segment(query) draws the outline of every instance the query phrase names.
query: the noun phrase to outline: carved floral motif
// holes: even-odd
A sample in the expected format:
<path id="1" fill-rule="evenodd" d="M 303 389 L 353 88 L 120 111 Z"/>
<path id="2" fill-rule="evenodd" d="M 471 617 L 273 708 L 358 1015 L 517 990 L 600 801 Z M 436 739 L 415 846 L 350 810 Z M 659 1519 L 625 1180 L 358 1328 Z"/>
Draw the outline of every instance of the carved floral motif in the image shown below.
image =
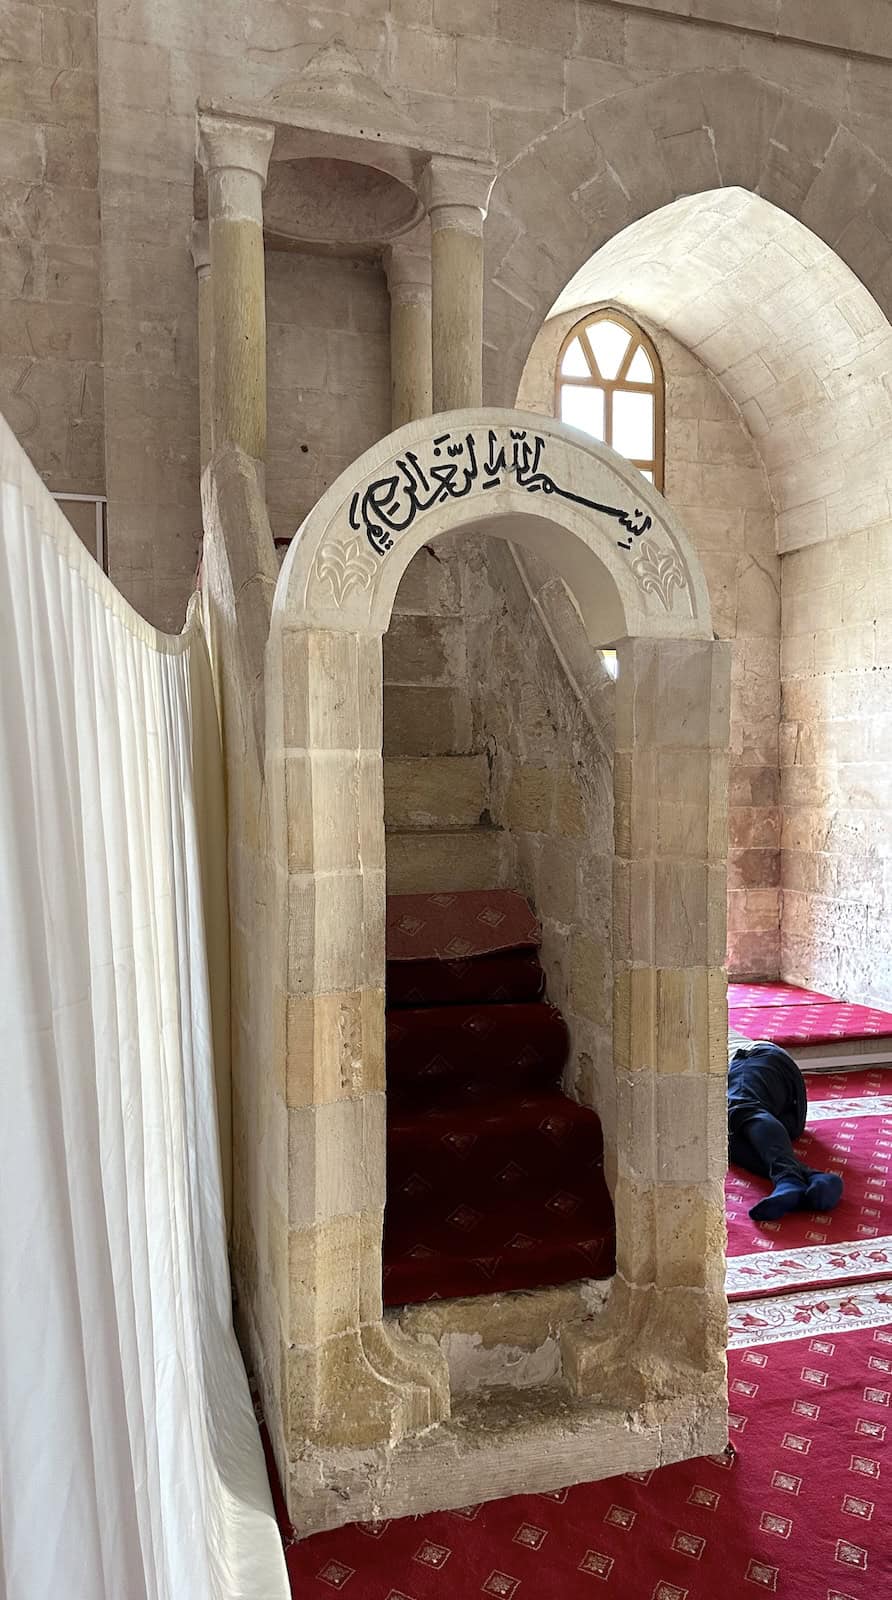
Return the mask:
<path id="1" fill-rule="evenodd" d="M 661 551 L 654 541 L 646 540 L 640 548 L 641 553 L 632 564 L 632 570 L 643 593 L 656 595 L 667 612 L 671 610 L 673 588 L 684 590 L 687 586 L 685 575 L 679 559 L 674 550 Z"/>
<path id="2" fill-rule="evenodd" d="M 368 590 L 376 571 L 376 561 L 363 547 L 358 537 L 340 542 L 328 542 L 320 549 L 315 565 L 315 574 L 318 580 L 329 584 L 336 604 L 340 607 L 354 589 Z"/>

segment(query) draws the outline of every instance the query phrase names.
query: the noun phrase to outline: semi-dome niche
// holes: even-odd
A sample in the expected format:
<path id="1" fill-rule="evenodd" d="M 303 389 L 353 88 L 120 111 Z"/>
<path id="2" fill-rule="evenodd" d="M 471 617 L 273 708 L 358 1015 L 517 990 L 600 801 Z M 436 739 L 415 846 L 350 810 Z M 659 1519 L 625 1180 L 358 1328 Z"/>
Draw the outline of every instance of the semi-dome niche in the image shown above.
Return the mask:
<path id="1" fill-rule="evenodd" d="M 424 212 L 415 190 L 392 175 L 372 165 L 326 156 L 313 156 L 304 158 L 271 161 L 263 205 L 265 234 L 270 247 L 286 249 L 299 245 L 338 253 L 377 252 L 382 245 L 415 227 Z"/>

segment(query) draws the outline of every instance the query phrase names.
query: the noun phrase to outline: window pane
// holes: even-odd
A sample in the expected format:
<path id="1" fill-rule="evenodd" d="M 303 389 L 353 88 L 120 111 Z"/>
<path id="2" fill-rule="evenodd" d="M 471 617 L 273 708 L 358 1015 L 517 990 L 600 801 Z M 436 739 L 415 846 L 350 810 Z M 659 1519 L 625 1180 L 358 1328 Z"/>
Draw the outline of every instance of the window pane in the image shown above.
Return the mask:
<path id="1" fill-rule="evenodd" d="M 633 382 L 643 382 L 648 383 L 652 382 L 654 377 L 653 370 L 650 360 L 643 348 L 639 346 L 633 357 L 626 375 L 627 379 Z"/>
<path id="2" fill-rule="evenodd" d="M 642 476 L 646 478 L 649 482 L 653 483 L 654 479 L 653 472 L 649 469 L 639 469 Z"/>
<path id="3" fill-rule="evenodd" d="M 617 390 L 613 397 L 613 448 L 619 453 L 631 459 L 652 459 L 654 454 L 654 406 L 652 394 Z"/>
<path id="4" fill-rule="evenodd" d="M 601 651 L 602 659 L 606 670 L 610 677 L 615 680 L 618 676 L 618 656 L 615 650 L 606 649 Z"/>
<path id="5" fill-rule="evenodd" d="M 578 337 L 568 346 L 561 363 L 561 373 L 566 376 L 575 377 L 590 377 L 590 369 Z"/>
<path id="6" fill-rule="evenodd" d="M 600 440 L 604 439 L 604 393 L 600 388 L 564 385 L 561 389 L 561 419 L 571 426 L 581 430 Z M 648 455 L 650 451 L 641 453 Z"/>
<path id="7" fill-rule="evenodd" d="M 586 331 L 595 356 L 600 374 L 604 379 L 612 379 L 616 377 L 630 342 L 630 334 L 619 325 L 610 321 L 603 320 L 589 325 Z"/>

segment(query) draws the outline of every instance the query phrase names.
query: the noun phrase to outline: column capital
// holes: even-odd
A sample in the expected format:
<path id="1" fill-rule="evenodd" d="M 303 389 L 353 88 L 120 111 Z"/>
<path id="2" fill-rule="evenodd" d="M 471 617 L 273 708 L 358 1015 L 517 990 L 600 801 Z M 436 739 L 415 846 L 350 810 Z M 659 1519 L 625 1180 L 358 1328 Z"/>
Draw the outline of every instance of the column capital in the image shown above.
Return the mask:
<path id="1" fill-rule="evenodd" d="M 431 293 L 430 229 L 425 221 L 387 246 L 383 253 L 382 260 L 392 303 L 410 304 L 429 301 Z"/>
<path id="2" fill-rule="evenodd" d="M 423 171 L 419 188 L 420 197 L 430 215 L 432 228 L 450 227 L 476 233 L 481 233 L 495 177 L 494 169 L 487 164 L 455 157 L 433 156 Z"/>
<path id="3" fill-rule="evenodd" d="M 224 170 L 238 170 L 249 173 L 260 179 L 261 186 L 265 185 L 274 136 L 274 126 L 270 123 L 212 112 L 198 112 L 199 148 L 202 165 L 209 174 Z"/>
<path id="4" fill-rule="evenodd" d="M 191 235 L 191 253 L 195 270 L 199 277 L 210 271 L 209 223 L 205 220 L 193 220 Z"/>

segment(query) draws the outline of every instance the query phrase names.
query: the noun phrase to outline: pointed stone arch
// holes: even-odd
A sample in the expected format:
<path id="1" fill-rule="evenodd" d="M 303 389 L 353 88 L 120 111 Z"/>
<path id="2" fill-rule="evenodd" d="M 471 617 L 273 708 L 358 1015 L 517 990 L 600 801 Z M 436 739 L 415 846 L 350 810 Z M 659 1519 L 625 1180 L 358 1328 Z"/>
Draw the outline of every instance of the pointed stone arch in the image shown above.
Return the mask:
<path id="1" fill-rule="evenodd" d="M 584 105 L 526 147 L 496 178 L 487 221 L 487 292 L 485 316 L 485 395 L 496 404 L 513 400 L 530 344 L 561 290 L 584 261 L 624 227 L 686 195 L 724 187 L 739 187 L 760 195 L 805 224 L 853 269 L 888 317 L 892 311 L 892 282 L 885 268 L 891 247 L 888 218 L 892 194 L 892 168 L 834 112 L 742 69 L 711 69 L 667 76 Z"/>

